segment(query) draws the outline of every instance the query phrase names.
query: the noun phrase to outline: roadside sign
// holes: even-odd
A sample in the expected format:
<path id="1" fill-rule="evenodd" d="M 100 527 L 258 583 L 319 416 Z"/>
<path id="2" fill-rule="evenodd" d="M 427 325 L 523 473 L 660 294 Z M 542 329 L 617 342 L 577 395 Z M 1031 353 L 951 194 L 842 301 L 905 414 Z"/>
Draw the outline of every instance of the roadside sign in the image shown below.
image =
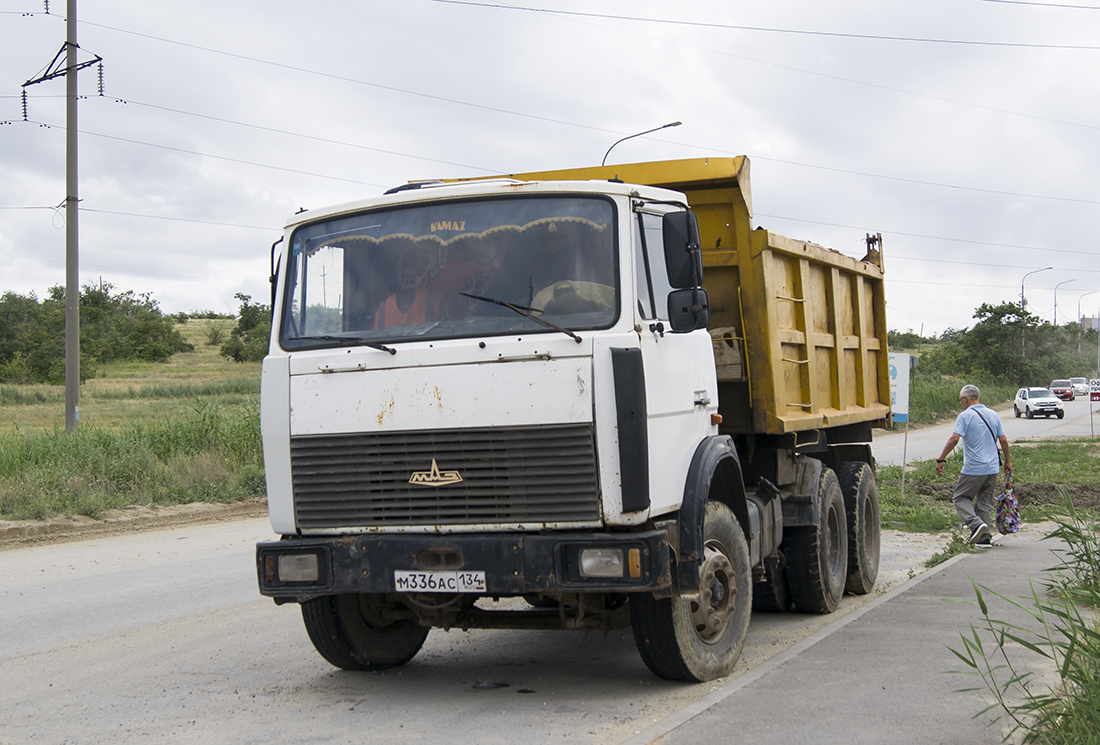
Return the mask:
<path id="1" fill-rule="evenodd" d="M 1100 401 L 1100 379 L 1090 379 L 1090 401 L 1093 402 Z"/>
<path id="2" fill-rule="evenodd" d="M 889 364 L 891 404 L 894 423 L 908 422 L 909 394 L 910 366 L 910 355 L 903 353 L 889 353 Z M 1096 381 L 1098 385 L 1097 390 L 1100 394 L 1100 381 Z"/>

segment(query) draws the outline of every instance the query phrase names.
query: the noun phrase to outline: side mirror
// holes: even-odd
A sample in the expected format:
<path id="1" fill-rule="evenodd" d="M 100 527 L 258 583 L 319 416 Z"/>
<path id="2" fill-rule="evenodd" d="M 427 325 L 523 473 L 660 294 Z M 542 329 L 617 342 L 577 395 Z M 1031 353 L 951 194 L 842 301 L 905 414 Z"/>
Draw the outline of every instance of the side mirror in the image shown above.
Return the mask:
<path id="1" fill-rule="evenodd" d="M 670 285 L 677 290 L 702 286 L 703 270 L 698 225 L 696 215 L 690 210 L 666 213 L 663 217 L 663 236 L 665 261 Z"/>
<path id="2" fill-rule="evenodd" d="M 688 332 L 707 327 L 709 323 L 709 303 L 706 290 L 701 288 L 677 289 L 668 294 L 668 315 L 671 331 L 679 333 Z"/>

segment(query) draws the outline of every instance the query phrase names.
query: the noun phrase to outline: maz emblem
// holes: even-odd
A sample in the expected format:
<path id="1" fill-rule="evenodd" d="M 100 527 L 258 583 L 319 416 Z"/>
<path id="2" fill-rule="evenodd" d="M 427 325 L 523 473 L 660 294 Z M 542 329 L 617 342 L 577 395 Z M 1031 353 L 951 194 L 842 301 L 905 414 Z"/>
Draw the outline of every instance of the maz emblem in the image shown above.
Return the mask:
<path id="1" fill-rule="evenodd" d="M 434 458 L 433 458 L 430 471 L 423 471 L 413 472 L 409 480 L 409 484 L 429 486 L 439 486 L 455 484 L 464 481 L 458 471 L 440 471 Z"/>

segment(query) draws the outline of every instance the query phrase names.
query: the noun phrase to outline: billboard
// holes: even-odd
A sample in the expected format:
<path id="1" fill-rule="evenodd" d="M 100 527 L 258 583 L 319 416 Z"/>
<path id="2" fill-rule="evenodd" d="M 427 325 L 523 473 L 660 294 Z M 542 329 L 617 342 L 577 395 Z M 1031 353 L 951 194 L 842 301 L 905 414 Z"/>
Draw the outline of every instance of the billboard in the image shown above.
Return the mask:
<path id="1" fill-rule="evenodd" d="M 908 422 L 909 407 L 910 355 L 906 353 L 889 353 L 889 367 L 891 404 L 894 423 Z"/>

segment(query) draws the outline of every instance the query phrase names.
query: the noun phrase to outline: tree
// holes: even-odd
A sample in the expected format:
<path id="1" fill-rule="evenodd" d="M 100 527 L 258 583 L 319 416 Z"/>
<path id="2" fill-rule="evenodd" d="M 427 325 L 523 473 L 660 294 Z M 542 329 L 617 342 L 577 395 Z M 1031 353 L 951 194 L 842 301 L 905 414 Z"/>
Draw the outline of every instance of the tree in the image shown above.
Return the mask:
<path id="1" fill-rule="evenodd" d="M 223 356 L 238 362 L 259 361 L 267 354 L 271 329 L 271 306 L 251 302 L 251 297 L 237 292 L 235 296 L 241 302 L 237 326 L 231 336 L 222 346 L 220 352 Z"/>
<path id="2" fill-rule="evenodd" d="M 1018 385 L 1046 385 L 1053 379 L 1081 375 L 1094 369 L 1091 352 L 1077 352 L 1079 328 L 1074 324 L 1058 327 L 1043 322 L 1014 303 L 1006 302 L 998 305 L 983 304 L 973 313 L 977 323 L 969 330 L 950 330 L 942 335 L 939 346 L 921 357 L 921 367 L 924 372 Z"/>
<path id="3" fill-rule="evenodd" d="M 112 285 L 84 286 L 80 298 L 81 380 L 94 376 L 97 367 L 104 362 L 123 359 L 162 361 L 173 353 L 192 350 L 193 346 L 185 342 L 170 318 L 164 316 L 148 294 L 138 295 L 130 291 L 116 293 Z M 41 303 L 33 293 L 25 296 L 9 292 L 0 297 L 0 381 L 21 383 L 36 382 L 63 384 L 65 363 L 65 289 L 56 285 Z"/>

